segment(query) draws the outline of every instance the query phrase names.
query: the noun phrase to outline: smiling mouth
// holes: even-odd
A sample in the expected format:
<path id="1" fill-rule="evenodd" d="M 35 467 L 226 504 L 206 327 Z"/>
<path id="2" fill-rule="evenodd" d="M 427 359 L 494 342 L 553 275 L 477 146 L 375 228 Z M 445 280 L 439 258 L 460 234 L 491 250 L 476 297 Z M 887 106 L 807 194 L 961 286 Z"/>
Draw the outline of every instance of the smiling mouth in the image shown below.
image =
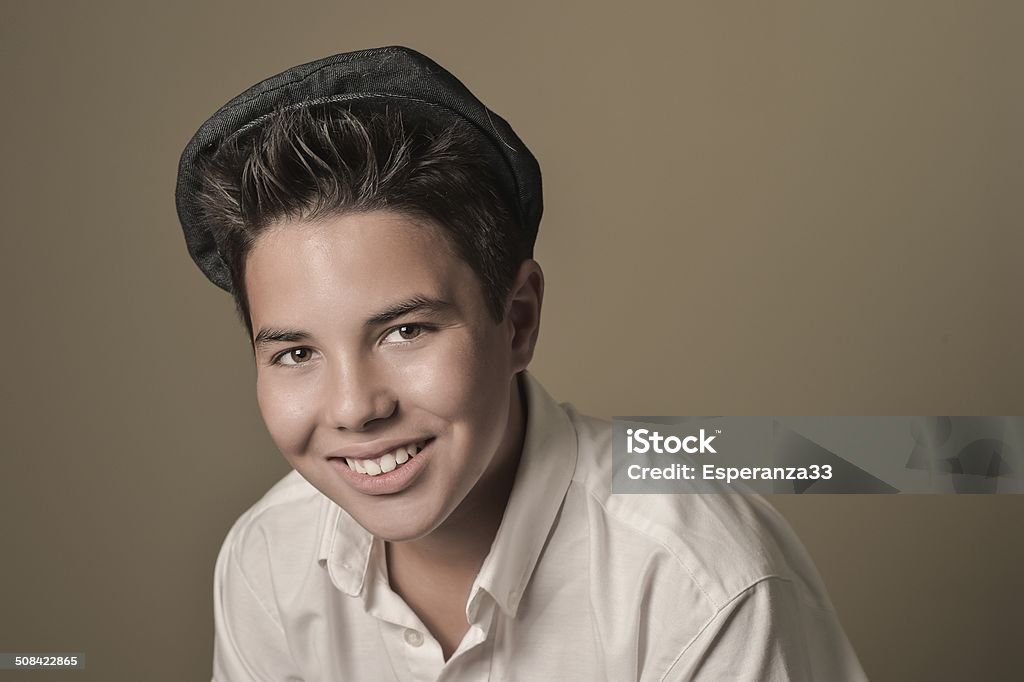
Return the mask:
<path id="1" fill-rule="evenodd" d="M 433 438 L 400 447 L 379 457 L 371 459 L 364 459 L 344 458 L 349 468 L 354 472 L 372 477 L 391 472 L 400 467 L 418 455 Z"/>

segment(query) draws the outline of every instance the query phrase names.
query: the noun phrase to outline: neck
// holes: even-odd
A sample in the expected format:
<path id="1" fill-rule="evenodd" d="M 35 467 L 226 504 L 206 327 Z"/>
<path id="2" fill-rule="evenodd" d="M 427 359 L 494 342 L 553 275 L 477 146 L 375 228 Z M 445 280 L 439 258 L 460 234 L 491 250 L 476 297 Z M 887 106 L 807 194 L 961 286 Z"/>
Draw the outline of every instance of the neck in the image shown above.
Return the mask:
<path id="1" fill-rule="evenodd" d="M 400 555 L 402 561 L 413 563 L 428 570 L 434 566 L 475 576 L 488 553 L 496 535 L 509 500 L 523 447 L 526 427 L 526 415 L 524 390 L 517 375 L 511 385 L 509 421 L 505 436 L 491 464 L 467 496 L 440 527 L 422 538 L 398 543 L 386 542 L 389 559 Z"/>

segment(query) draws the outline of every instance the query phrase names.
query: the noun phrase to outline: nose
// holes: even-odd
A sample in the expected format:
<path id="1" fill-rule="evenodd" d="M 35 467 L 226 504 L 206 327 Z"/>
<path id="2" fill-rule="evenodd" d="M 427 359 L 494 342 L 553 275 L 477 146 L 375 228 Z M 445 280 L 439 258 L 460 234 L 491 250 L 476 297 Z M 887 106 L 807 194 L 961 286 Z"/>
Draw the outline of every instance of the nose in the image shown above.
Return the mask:
<path id="1" fill-rule="evenodd" d="M 368 363 L 350 363 L 334 372 L 328 382 L 324 398 L 325 422 L 333 428 L 360 431 L 370 428 L 374 421 L 388 419 L 394 412 L 398 403 L 384 372 Z"/>

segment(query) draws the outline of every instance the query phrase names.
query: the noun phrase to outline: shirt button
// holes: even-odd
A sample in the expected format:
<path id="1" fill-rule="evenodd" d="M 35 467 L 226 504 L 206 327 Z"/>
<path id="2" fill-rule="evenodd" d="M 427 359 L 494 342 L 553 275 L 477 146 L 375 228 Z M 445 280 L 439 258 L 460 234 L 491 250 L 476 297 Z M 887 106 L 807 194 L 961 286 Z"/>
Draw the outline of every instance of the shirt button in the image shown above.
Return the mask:
<path id="1" fill-rule="evenodd" d="M 415 647 L 419 647 L 423 642 L 423 636 L 417 631 L 410 629 L 405 631 L 404 639 L 409 645 Z"/>

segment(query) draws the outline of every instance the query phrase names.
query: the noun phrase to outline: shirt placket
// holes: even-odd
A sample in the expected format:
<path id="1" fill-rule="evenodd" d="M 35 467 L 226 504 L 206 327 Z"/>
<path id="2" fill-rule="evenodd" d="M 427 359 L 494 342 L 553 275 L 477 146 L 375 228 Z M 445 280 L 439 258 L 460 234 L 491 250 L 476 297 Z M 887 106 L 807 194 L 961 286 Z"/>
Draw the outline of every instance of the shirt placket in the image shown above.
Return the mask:
<path id="1" fill-rule="evenodd" d="M 391 589 L 384 569 L 383 547 L 380 541 L 374 541 L 367 573 L 365 605 L 368 614 L 377 620 L 381 638 L 396 678 L 405 682 L 434 682 L 438 677 L 444 664 L 442 651 L 440 645 L 404 600 Z"/>
<path id="2" fill-rule="evenodd" d="M 439 678 L 444 664 L 442 652 L 439 643 L 421 626 L 403 625 L 391 622 L 380 621 L 381 636 L 396 675 L 400 680 L 414 682 L 433 682 Z"/>
<path id="3" fill-rule="evenodd" d="M 489 679 L 490 669 L 490 657 L 476 648 L 487 645 L 487 636 L 493 619 L 494 602 L 486 597 L 486 593 L 474 595 L 478 607 L 473 609 L 473 621 L 458 648 L 446 663 L 440 644 L 403 600 L 391 590 L 382 576 L 378 575 L 373 582 L 373 601 L 369 612 L 378 619 L 382 639 L 398 679 L 419 682 L 444 682 L 460 680 L 479 682 Z"/>
<path id="4" fill-rule="evenodd" d="M 438 678 L 438 682 L 455 682 L 461 680 L 486 681 L 490 679 L 491 662 L 490 649 L 493 643 L 489 637 L 495 613 L 495 603 L 486 592 L 476 587 L 469 600 L 468 615 L 470 626 L 461 643 L 451 658 L 444 666 Z"/>

